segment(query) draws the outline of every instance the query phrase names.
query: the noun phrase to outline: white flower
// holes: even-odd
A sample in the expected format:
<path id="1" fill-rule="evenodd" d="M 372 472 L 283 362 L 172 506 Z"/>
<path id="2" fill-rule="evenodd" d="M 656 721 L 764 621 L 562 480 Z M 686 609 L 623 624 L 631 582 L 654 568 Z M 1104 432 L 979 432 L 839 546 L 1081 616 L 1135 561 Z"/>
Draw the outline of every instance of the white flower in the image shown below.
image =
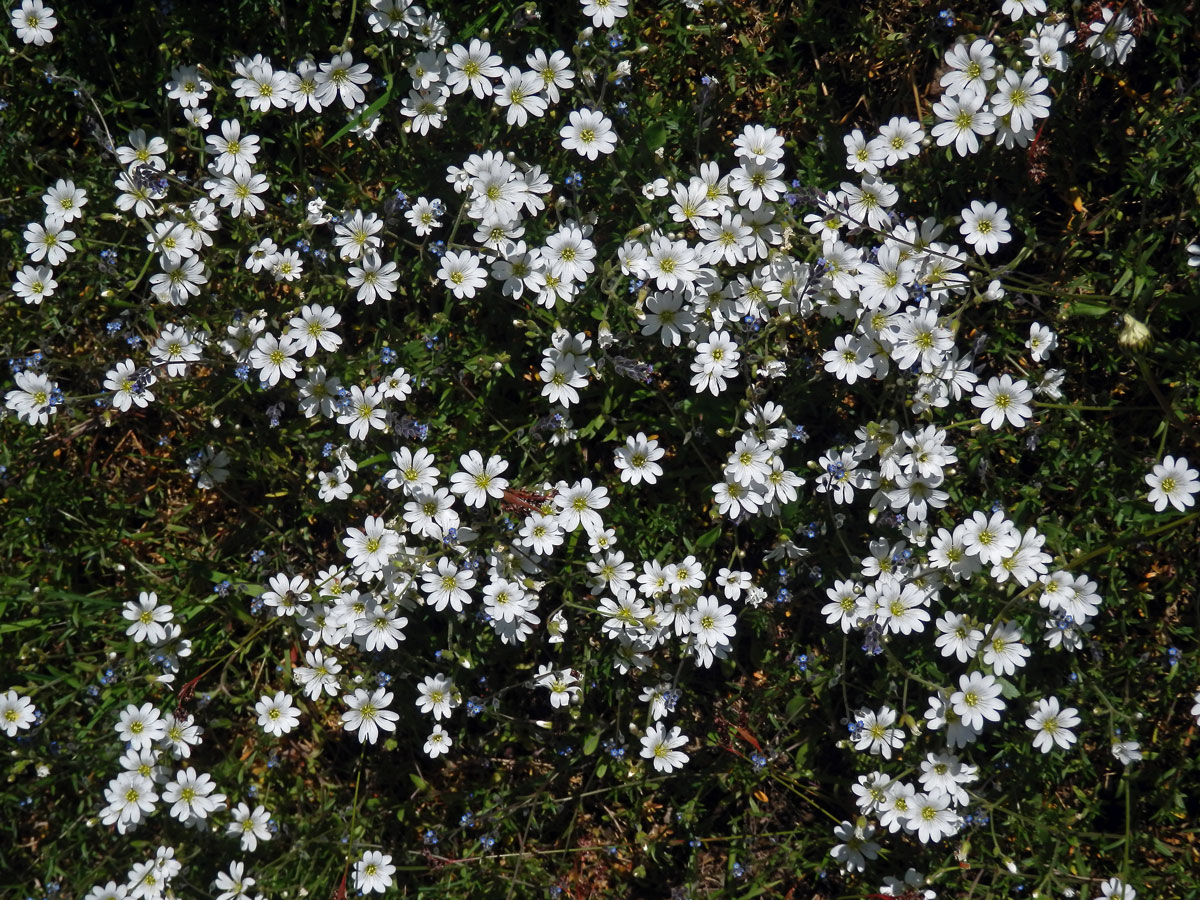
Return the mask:
<path id="1" fill-rule="evenodd" d="M 1032 745 L 1044 753 L 1049 753 L 1055 745 L 1067 750 L 1077 739 L 1070 729 L 1081 723 L 1076 708 L 1061 708 L 1057 697 L 1036 700 L 1030 717 L 1025 725 L 1036 733 Z"/>
<path id="2" fill-rule="evenodd" d="M 36 708 L 28 697 L 20 695 L 11 689 L 0 695 L 0 728 L 8 737 L 15 737 L 19 730 L 28 729 L 36 717 Z"/>
<path id="3" fill-rule="evenodd" d="M 1031 652 L 1021 641 L 1021 631 L 1019 626 L 1011 622 L 1002 622 L 993 628 L 991 637 L 983 647 L 982 659 L 985 664 L 991 666 L 996 675 L 1005 676 L 1014 674 L 1017 668 L 1023 667 Z"/>
<path id="4" fill-rule="evenodd" d="M 384 262 L 375 250 L 369 250 L 364 254 L 361 267 L 351 265 L 349 269 L 348 286 L 357 288 L 357 300 L 365 305 L 372 305 L 376 299 L 390 300 L 396 288 L 399 278 L 397 264 L 391 260 Z"/>
<path id="5" fill-rule="evenodd" d="M 249 890 L 256 883 L 256 879 L 244 876 L 244 864 L 239 861 L 229 863 L 228 872 L 219 872 L 215 881 L 216 888 L 219 892 L 216 896 L 216 900 L 249 900 L 250 896 Z"/>
<path id="6" fill-rule="evenodd" d="M 443 257 L 437 275 L 457 299 L 474 297 L 476 292 L 486 284 L 486 274 L 479 264 L 480 260 L 478 256 L 468 251 L 447 251 Z"/>
<path id="7" fill-rule="evenodd" d="M 16 388 L 5 394 L 5 407 L 15 412 L 20 420 L 31 425 L 46 425 L 51 417 L 57 413 L 61 395 L 57 395 L 58 387 L 49 376 L 24 369 L 15 375 Z"/>
<path id="8" fill-rule="evenodd" d="M 850 134 L 845 136 L 843 140 L 847 154 L 846 167 L 855 173 L 878 174 L 886 155 L 883 145 L 875 141 L 868 141 L 860 129 L 854 129 Z"/>
<path id="9" fill-rule="evenodd" d="M 1139 742 L 1135 741 L 1114 741 L 1111 748 L 1113 756 L 1124 765 L 1127 766 L 1133 762 L 1139 761 L 1143 759 L 1143 755 L 1141 751 Z"/>
<path id="10" fill-rule="evenodd" d="M 448 752 L 450 747 L 453 745 L 453 741 L 449 735 L 438 722 L 428 737 L 423 749 L 426 754 L 429 755 L 431 759 L 435 759 L 439 756 Z"/>
<path id="11" fill-rule="evenodd" d="M 354 885 L 361 893 L 366 894 L 376 891 L 382 893 L 392 884 L 393 880 L 392 876 L 396 870 L 395 866 L 391 863 L 392 856 L 374 850 L 364 852 L 363 857 L 354 864 Z"/>
<path id="12" fill-rule="evenodd" d="M 717 598 L 710 596 L 700 596 L 690 612 L 689 619 L 690 630 L 698 643 L 709 646 L 726 643 L 735 633 L 737 619 L 732 610 L 732 606 L 719 604 Z"/>
<path id="13" fill-rule="evenodd" d="M 159 605 L 156 592 L 141 592 L 137 601 L 126 601 L 122 616 L 132 623 L 126 630 L 126 634 L 132 637 L 134 641 L 139 643 L 147 641 L 154 646 L 164 641 L 167 632 L 162 623 L 169 623 L 173 617 L 173 611 L 170 605 Z"/>
<path id="14" fill-rule="evenodd" d="M 338 416 L 338 423 L 348 426 L 350 439 L 364 441 L 372 429 L 383 430 L 387 427 L 387 412 L 383 405 L 384 397 L 379 388 L 373 385 L 363 389 L 356 385 L 351 387 L 345 411 Z"/>
<path id="15" fill-rule="evenodd" d="M 603 522 L 599 511 L 609 506 L 610 501 L 607 495 L 607 489 L 602 486 L 593 486 L 590 478 L 585 478 L 573 486 L 568 486 L 564 483 L 559 488 L 554 498 L 554 503 L 558 511 L 557 522 L 566 532 L 573 532 L 582 524 L 587 534 L 593 534 L 603 529 Z"/>
<path id="16" fill-rule="evenodd" d="M 1031 358 L 1037 362 L 1043 362 L 1047 357 L 1058 345 L 1057 335 L 1048 327 L 1036 322 L 1031 324 L 1029 337 L 1025 345 L 1030 351 Z"/>
<path id="17" fill-rule="evenodd" d="M 970 207 L 963 209 L 961 214 L 963 219 L 960 230 L 967 242 L 980 254 L 997 252 L 1001 243 L 1011 242 L 1006 210 L 991 202 L 985 204 L 972 200 Z"/>
<path id="18" fill-rule="evenodd" d="M 1001 14 L 1010 16 L 1012 21 L 1016 22 L 1024 15 L 1036 15 L 1047 12 L 1046 0 L 1004 0 L 1001 10 Z"/>
<path id="19" fill-rule="evenodd" d="M 663 469 L 656 461 L 665 455 L 665 451 L 660 448 L 657 440 L 647 438 L 644 432 L 640 432 L 635 436 L 627 437 L 625 446 L 615 450 L 615 465 L 619 469 L 621 481 L 635 485 L 644 481 L 649 484 L 654 484 L 659 476 L 663 474 Z"/>
<path id="20" fill-rule="evenodd" d="M 600 153 L 609 154 L 614 151 L 617 137 L 610 120 L 600 112 L 585 108 L 570 112 L 567 123 L 560 130 L 564 149 L 575 151 L 591 160 L 595 160 Z M 606 0 L 611 4 L 619 0 Z"/>
<path id="21" fill-rule="evenodd" d="M 47 266 L 35 266 L 25 265 L 17 274 L 17 280 L 12 286 L 13 291 L 23 299 L 25 303 L 32 305 L 39 305 L 47 297 L 52 296 L 58 285 L 54 278 L 52 269 Z"/>
<path id="22" fill-rule="evenodd" d="M 1008 374 L 991 378 L 986 385 L 977 384 L 971 403 L 982 410 L 980 418 L 982 424 L 989 425 L 995 430 L 999 430 L 1006 420 L 1015 427 L 1022 428 L 1033 415 L 1032 408 L 1028 405 L 1033 395 L 1024 379 L 1014 381 Z"/>
<path id="23" fill-rule="evenodd" d="M 283 691 L 279 691 L 272 697 L 264 695 L 256 704 L 255 710 L 258 714 L 258 725 L 267 733 L 276 736 L 280 736 L 289 732 L 299 723 L 299 708 L 294 706 L 292 696 Z"/>
<path id="24" fill-rule="evenodd" d="M 884 152 L 884 166 L 890 166 L 916 155 L 920 152 L 920 141 L 926 136 L 919 123 L 903 117 L 894 117 L 886 124 L 880 128 L 879 140 Z"/>
<path id="25" fill-rule="evenodd" d="M 200 74 L 196 66 L 180 66 L 173 69 L 171 79 L 166 84 L 169 99 L 176 99 L 184 111 L 193 110 L 198 107 L 201 102 L 207 98 L 212 88 L 212 84 L 206 81 Z"/>
<path id="26" fill-rule="evenodd" d="M 1119 878 L 1114 876 L 1106 880 L 1101 886 L 1101 896 L 1102 900 L 1135 900 L 1136 896 L 1136 890 L 1131 886 L 1126 884 Z"/>
<path id="27" fill-rule="evenodd" d="M 485 463 L 480 453 L 474 449 L 461 456 L 459 462 L 464 470 L 451 475 L 451 491 L 463 497 L 464 502 L 468 507 L 480 508 L 484 506 L 488 498 L 499 499 L 503 496 L 509 485 L 509 480 L 499 477 L 508 467 L 508 463 L 497 455 L 490 456 Z"/>
<path id="28" fill-rule="evenodd" d="M 66 260 L 68 253 L 76 251 L 70 240 L 76 237 L 75 232 L 65 229 L 62 221 L 48 218 L 45 223 L 30 223 L 26 228 L 23 235 L 26 244 L 26 251 L 32 262 L 41 262 L 44 258 L 50 266 L 58 266 Z"/>
<path id="29" fill-rule="evenodd" d="M 542 687 L 546 687 L 550 692 L 550 700 L 553 708 L 567 707 L 580 692 L 577 675 L 569 669 L 555 670 L 548 664 L 544 664 L 539 667 L 534 683 Z"/>
<path id="30" fill-rule="evenodd" d="M 904 744 L 905 730 L 892 727 L 897 719 L 896 711 L 885 705 L 877 712 L 866 710 L 859 712 L 856 719 L 858 729 L 854 735 L 855 749 L 861 752 L 868 751 L 873 754 L 881 754 L 886 760 L 891 758 L 893 749 L 901 749 Z"/>
<path id="31" fill-rule="evenodd" d="M 531 70 L 539 76 L 543 91 L 549 103 L 556 103 L 559 99 L 559 89 L 570 89 L 574 82 L 574 74 L 569 68 L 571 61 L 562 50 L 555 50 L 548 58 L 542 49 L 537 48 L 525 58 Z"/>
<path id="32" fill-rule="evenodd" d="M 400 548 L 400 537 L 397 532 L 387 527 L 382 517 L 368 516 L 362 529 L 351 527 L 347 529 L 345 543 L 347 556 L 356 568 L 366 573 L 374 573 L 381 569 Z"/>
<path id="33" fill-rule="evenodd" d="M 299 314 L 290 320 L 288 336 L 309 357 L 313 356 L 319 348 L 330 352 L 338 350 L 342 343 L 342 338 L 331 330 L 341 323 L 342 317 L 333 306 L 324 307 L 314 303 L 302 307 Z"/>
<path id="34" fill-rule="evenodd" d="M 950 97 L 970 97 L 983 102 L 987 93 L 987 84 L 995 77 L 996 65 L 993 56 L 994 46 L 982 38 L 975 40 L 968 49 L 965 43 L 960 41 L 946 53 L 945 60 L 951 70 L 942 76 L 940 83 Z"/>
<path id="35" fill-rule="evenodd" d="M 968 94 L 956 97 L 947 95 L 933 105 L 932 111 L 939 121 L 930 132 L 940 147 L 953 143 L 958 154 L 964 156 L 978 152 L 980 146 L 976 135 L 989 135 L 995 133 L 995 116 L 988 110 L 983 109 L 984 98 Z"/>
<path id="36" fill-rule="evenodd" d="M 123 412 L 135 405 L 142 409 L 155 399 L 154 394 L 147 388 L 156 382 L 157 378 L 148 368 L 139 372 L 131 359 L 126 360 L 107 372 L 103 386 L 105 390 L 114 392 L 112 399 L 113 406 Z"/>
<path id="37" fill-rule="evenodd" d="M 624 18 L 627 14 L 628 0 L 581 0 L 583 14 L 592 18 L 593 26 L 597 28 L 611 28 L 617 19 Z"/>
<path id="38" fill-rule="evenodd" d="M 976 652 L 984 634 L 981 630 L 973 626 L 970 619 L 966 616 L 951 612 L 947 612 L 934 623 L 940 634 L 934 641 L 944 657 L 956 657 L 959 662 L 966 663 Z"/>
<path id="39" fill-rule="evenodd" d="M 135 771 L 124 771 L 110 782 L 105 789 L 105 798 L 109 804 L 101 811 L 100 818 L 104 825 L 116 825 L 118 832 L 124 834 L 130 827 L 139 823 L 145 814 L 152 813 L 159 798 L 154 789 L 154 783 L 150 777 Z"/>
<path id="40" fill-rule="evenodd" d="M 951 694 L 950 701 L 954 711 L 967 727 L 977 730 L 981 730 L 986 720 L 999 721 L 1005 705 L 1000 698 L 1000 686 L 994 677 L 978 672 L 973 672 L 968 675 L 961 675 L 959 681 L 959 690 Z"/>
<path id="41" fill-rule="evenodd" d="M 880 848 L 878 844 L 870 840 L 876 829 L 870 825 L 857 827 L 848 821 L 844 821 L 834 828 L 835 838 L 842 842 L 833 847 L 830 854 L 840 865 L 845 872 L 863 872 L 867 859 L 876 860 Z"/>
<path id="42" fill-rule="evenodd" d="M 57 25 L 57 20 L 54 16 L 54 10 L 43 5 L 42 0 L 22 0 L 21 5 L 13 10 L 11 16 L 11 23 L 18 36 L 24 43 L 42 46 L 53 41 L 52 29 Z"/>
<path id="43" fill-rule="evenodd" d="M 359 85 L 366 84 L 372 80 L 366 63 L 354 63 L 352 55 L 349 51 L 335 55 L 328 63 L 320 63 L 320 70 L 314 77 L 315 88 L 314 95 L 318 102 L 325 107 L 331 105 L 335 98 L 340 98 L 344 106 L 350 109 L 365 102 L 366 95 Z"/>
<path id="44" fill-rule="evenodd" d="M 289 335 L 278 336 L 268 333 L 257 338 L 253 349 L 249 355 L 249 364 L 258 370 L 261 380 L 272 386 L 277 385 L 281 377 L 290 381 L 300 372 L 300 363 L 294 358 L 302 346 Z"/>
<path id="45" fill-rule="evenodd" d="M 1102 18 L 1089 23 L 1088 28 L 1091 33 L 1087 37 L 1085 44 L 1092 52 L 1092 57 L 1101 61 L 1104 65 L 1123 64 L 1136 42 L 1130 31 L 1133 21 L 1129 14 L 1123 10 L 1115 14 L 1113 9 L 1103 5 L 1100 9 Z"/>
<path id="46" fill-rule="evenodd" d="M 441 612 L 449 606 L 453 612 L 460 612 L 473 601 L 468 591 L 476 585 L 476 576 L 470 568 L 459 569 L 449 558 L 442 557 L 437 560 L 436 568 L 422 573 L 422 589 L 426 595 L 426 602 L 436 611 Z"/>
<path id="47" fill-rule="evenodd" d="M 239 803 L 231 813 L 232 819 L 227 828 L 227 833 L 233 835 L 240 835 L 240 846 L 243 851 L 252 852 L 257 848 L 258 841 L 269 841 L 272 837 L 272 833 L 269 827 L 270 814 L 262 805 L 258 805 L 252 812 L 246 803 Z"/>
<path id="48" fill-rule="evenodd" d="M 1194 493 L 1200 492 L 1200 471 L 1190 468 L 1188 459 L 1181 457 L 1177 458 L 1170 455 L 1164 457 L 1163 462 L 1155 465 L 1152 472 L 1145 476 L 1145 481 L 1151 489 L 1146 499 L 1153 504 L 1157 512 L 1163 511 L 1169 504 L 1180 511 L 1184 511 L 1195 503 Z"/>
<path id="49" fill-rule="evenodd" d="M 422 713 L 432 713 L 435 719 L 449 718 L 453 710 L 461 704 L 461 696 L 452 679 L 440 673 L 432 677 L 426 676 L 418 687 L 419 695 L 416 704 Z"/>
<path id="50" fill-rule="evenodd" d="M 173 805 L 170 811 L 172 816 L 185 823 L 193 819 L 203 819 L 224 805 L 226 798 L 224 794 L 214 793 L 216 786 L 207 773 L 199 773 L 193 768 L 189 767 L 178 771 L 174 781 L 167 783 L 163 793 L 163 800 Z"/>
<path id="51" fill-rule="evenodd" d="M 293 680 L 304 688 L 305 693 L 311 700 L 316 700 L 324 693 L 330 696 L 336 696 L 338 688 L 337 676 L 342 667 L 336 658 L 331 655 L 327 656 L 319 649 L 305 651 L 305 665 L 293 667 Z"/>
<path id="52" fill-rule="evenodd" d="M 88 203 L 86 192 L 81 188 L 77 188 L 72 180 L 59 179 L 47 192 L 42 198 L 47 210 L 46 217 L 48 222 L 68 223 L 82 218 L 82 207 Z"/>
<path id="53" fill-rule="evenodd" d="M 501 57 L 491 54 L 491 48 L 488 42 L 473 38 L 468 48 L 464 48 L 461 44 L 455 44 L 446 56 L 446 62 L 451 71 L 446 79 L 446 84 L 455 95 L 471 90 L 477 98 L 482 99 L 494 93 L 492 80 L 501 76 L 503 72 Z"/>
<path id="54" fill-rule="evenodd" d="M 507 124 L 523 127 L 530 116 L 537 118 L 546 113 L 547 101 L 538 93 L 542 85 L 542 79 L 537 73 L 524 71 L 513 65 L 502 77 L 502 85 L 495 95 L 496 106 L 507 107 L 506 116 Z"/>
<path id="55" fill-rule="evenodd" d="M 116 729 L 119 738 L 129 743 L 130 747 L 136 750 L 148 749 L 165 736 L 167 727 L 159 711 L 148 701 L 140 707 L 130 703 L 121 714 Z"/>
<path id="56" fill-rule="evenodd" d="M 388 708 L 393 698 L 391 693 L 379 688 L 369 695 L 365 689 L 359 688 L 351 695 L 344 695 L 343 700 L 349 709 L 341 715 L 344 730 L 357 731 L 360 742 L 375 744 L 380 730 L 394 732 L 399 715 Z"/>
<path id="57" fill-rule="evenodd" d="M 910 805 L 910 813 L 906 823 L 906 829 L 915 831 L 921 843 L 937 842 L 956 833 L 961 825 L 961 817 L 950 806 L 951 798 L 940 790 L 916 795 Z"/>
<path id="58" fill-rule="evenodd" d="M 213 169 L 220 174 L 233 176 L 240 175 L 249 175 L 259 152 L 259 136 L 251 134 L 241 135 L 241 123 L 236 119 L 221 121 L 221 135 L 207 135 L 208 152 L 216 156 L 212 163 Z"/>
<path id="59" fill-rule="evenodd" d="M 652 759 L 655 770 L 667 773 L 681 767 L 689 761 L 689 755 L 678 748 L 687 744 L 689 738 L 681 733 L 679 726 L 673 726 L 669 734 L 662 724 L 655 723 L 641 739 L 642 746 L 641 756 L 646 759 Z"/>

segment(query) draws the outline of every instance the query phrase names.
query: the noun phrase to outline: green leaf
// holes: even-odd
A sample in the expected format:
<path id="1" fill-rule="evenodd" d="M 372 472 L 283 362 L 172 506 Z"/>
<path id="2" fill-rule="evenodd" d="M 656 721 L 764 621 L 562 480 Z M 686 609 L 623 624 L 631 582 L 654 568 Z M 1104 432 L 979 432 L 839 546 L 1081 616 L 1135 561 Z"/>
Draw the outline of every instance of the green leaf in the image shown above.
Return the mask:
<path id="1" fill-rule="evenodd" d="M 583 752 L 585 756 L 591 756 L 596 750 L 600 740 L 598 732 L 592 732 L 585 740 L 583 746 Z"/>
<path id="2" fill-rule="evenodd" d="M 661 122 L 656 122 L 645 130 L 640 142 L 644 146 L 651 151 L 653 151 L 664 146 L 666 142 L 666 126 Z"/>
<path id="3" fill-rule="evenodd" d="M 393 77 L 390 73 L 386 79 L 387 83 L 384 93 L 367 107 L 362 114 L 350 121 L 323 143 L 322 149 L 326 148 L 356 127 L 367 121 L 391 99 L 393 84 Z"/>
<path id="4" fill-rule="evenodd" d="M 1093 303 L 1085 301 L 1073 301 L 1070 305 L 1068 312 L 1071 314 L 1097 317 L 1101 317 L 1107 315 L 1113 311 L 1113 307 L 1103 304 Z"/>

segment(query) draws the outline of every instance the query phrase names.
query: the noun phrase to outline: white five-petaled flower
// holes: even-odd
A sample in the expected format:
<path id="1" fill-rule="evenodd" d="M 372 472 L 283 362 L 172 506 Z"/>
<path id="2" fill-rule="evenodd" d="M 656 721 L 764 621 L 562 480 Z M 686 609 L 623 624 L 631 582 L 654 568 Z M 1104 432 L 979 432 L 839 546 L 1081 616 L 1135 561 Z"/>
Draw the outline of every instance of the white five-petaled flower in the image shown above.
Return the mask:
<path id="1" fill-rule="evenodd" d="M 314 77 L 315 88 L 314 95 L 318 102 L 324 106 L 330 106 L 336 98 L 340 98 L 343 104 L 349 109 L 365 102 L 366 95 L 359 85 L 370 83 L 371 77 L 366 63 L 354 63 L 351 52 L 346 51 L 334 56 L 329 63 L 320 63 L 320 70 Z"/>
<path id="2" fill-rule="evenodd" d="M 455 95 L 471 90 L 478 99 L 482 99 L 492 94 L 494 89 L 492 80 L 501 76 L 503 72 L 501 56 L 491 54 L 491 44 L 473 37 L 468 48 L 456 43 L 446 55 L 446 63 L 451 68 L 445 83 Z"/>
<path id="3" fill-rule="evenodd" d="M 170 811 L 172 816 L 185 823 L 194 819 L 204 819 L 212 812 L 225 805 L 226 795 L 215 791 L 216 786 L 207 773 L 198 773 L 194 768 L 188 767 L 177 772 L 174 781 L 167 783 L 163 793 L 163 800 L 173 805 Z"/>
<path id="4" fill-rule="evenodd" d="M 461 456 L 459 462 L 463 470 L 452 475 L 450 480 L 452 492 L 463 497 L 464 502 L 468 507 L 480 508 L 484 506 L 488 498 L 498 499 L 502 497 L 509 484 L 508 480 L 499 476 L 508 468 L 508 463 L 501 457 L 497 455 L 490 456 L 485 463 L 480 453 L 475 449 Z"/>
<path id="5" fill-rule="evenodd" d="M 600 153 L 609 154 L 615 150 L 617 135 L 613 129 L 611 120 L 598 111 L 586 108 L 570 112 L 567 123 L 560 130 L 564 149 L 575 151 L 591 160 L 595 160 Z"/>
<path id="6" fill-rule="evenodd" d="M 1050 84 L 1038 68 L 1032 68 L 1022 74 L 1012 69 L 1005 70 L 991 99 L 991 109 L 996 116 L 1008 116 L 1011 130 L 1018 134 L 1032 130 L 1035 121 L 1049 116 L 1050 98 L 1044 93 Z"/>
<path id="7" fill-rule="evenodd" d="M 388 527 L 382 517 L 368 516 L 362 529 L 348 527 L 345 542 L 347 555 L 356 568 L 366 573 L 374 573 L 381 569 L 400 548 L 400 535 Z"/>
<path id="8" fill-rule="evenodd" d="M 167 728 L 159 710 L 148 702 L 139 707 L 130 703 L 121 714 L 116 729 L 119 739 L 128 742 L 134 750 L 148 749 L 165 736 Z"/>
<path id="9" fill-rule="evenodd" d="M 1026 723 L 1027 727 L 1034 731 L 1033 746 L 1045 753 L 1049 753 L 1055 745 L 1067 750 L 1077 739 L 1070 729 L 1081 723 L 1076 709 L 1071 707 L 1061 708 L 1057 697 L 1051 697 L 1037 700 Z"/>
<path id="10" fill-rule="evenodd" d="M 445 731 L 441 724 L 437 723 L 428 737 L 424 747 L 424 751 L 431 759 L 435 759 L 439 756 L 448 752 L 453 743 L 449 733 Z"/>
<path id="11" fill-rule="evenodd" d="M 160 605 L 155 592 L 141 592 L 137 601 L 127 601 L 122 616 L 131 622 L 125 633 L 139 643 L 147 641 L 152 645 L 159 644 L 165 639 L 166 633 L 163 623 L 169 623 L 173 616 L 172 606 L 166 604 Z"/>
<path id="12" fill-rule="evenodd" d="M 1032 408 L 1028 405 L 1034 394 L 1023 379 L 1014 381 L 1008 374 L 991 378 L 987 384 L 977 384 L 971 403 L 982 410 L 980 420 L 984 425 L 988 425 L 995 430 L 999 430 L 1006 420 L 1015 427 L 1023 427 L 1032 416 Z"/>
<path id="13" fill-rule="evenodd" d="M 372 429 L 379 430 L 385 429 L 387 424 L 387 412 L 383 405 L 384 396 L 377 386 L 372 385 L 364 389 L 354 384 L 350 390 L 350 395 L 346 401 L 346 409 L 338 417 L 338 423 L 349 426 L 349 436 L 355 440 L 365 440 Z"/>
<path id="14" fill-rule="evenodd" d="M 42 198 L 46 208 L 46 220 L 61 223 L 68 223 L 82 218 L 82 207 L 88 203 L 86 192 L 81 188 L 76 187 L 72 180 L 58 179 Z"/>
<path id="15" fill-rule="evenodd" d="M 655 723 L 641 739 L 642 746 L 641 756 L 646 759 L 651 759 L 656 770 L 667 773 L 681 767 L 689 761 L 688 753 L 676 748 L 686 745 L 689 739 L 678 726 L 673 726 L 669 733 L 661 723 Z"/>
<path id="16" fill-rule="evenodd" d="M 258 725 L 266 732 L 271 735 L 280 736 L 289 732 L 299 723 L 299 708 L 293 705 L 293 699 L 290 694 L 283 691 L 277 691 L 273 697 L 264 695 L 256 704 L 255 709 L 258 714 Z"/>
<path id="17" fill-rule="evenodd" d="M 379 851 L 369 850 L 364 853 L 362 858 L 354 865 L 354 885 L 363 895 L 375 892 L 383 893 L 393 882 L 392 876 L 396 869 L 392 862 L 392 856 Z"/>
<path id="18" fill-rule="evenodd" d="M 1200 472 L 1190 467 L 1187 458 L 1168 455 L 1145 476 L 1145 482 L 1151 487 L 1146 499 L 1153 504 L 1158 513 L 1166 509 L 1168 503 L 1176 509 L 1182 511 L 1195 504 L 1195 494 L 1200 491 Z"/>
<path id="19" fill-rule="evenodd" d="M 454 709 L 461 705 L 461 697 L 451 678 L 439 673 L 432 677 L 426 676 L 418 687 L 419 695 L 416 704 L 422 713 L 432 714 L 436 720 L 450 717 Z"/>
<path id="20" fill-rule="evenodd" d="M 43 5 L 42 0 L 22 0 L 21 5 L 13 10 L 11 16 L 11 23 L 19 38 L 27 44 L 42 46 L 53 41 L 52 29 L 58 24 L 53 9 Z"/>
<path id="21" fill-rule="evenodd" d="M 269 827 L 270 813 L 261 805 L 257 805 L 253 811 L 244 802 L 239 804 L 231 813 L 232 821 L 228 824 L 227 833 L 240 836 L 240 846 L 243 851 L 252 852 L 257 848 L 258 841 L 270 841 L 272 833 Z"/>
<path id="22" fill-rule="evenodd" d="M 15 690 L 11 689 L 0 695 L 0 728 L 8 737 L 15 737 L 19 730 L 28 729 L 35 720 L 36 716 L 36 708 L 29 697 L 19 695 Z"/>
<path id="23" fill-rule="evenodd" d="M 486 284 L 486 275 L 480 264 L 479 256 L 469 251 L 447 251 L 443 257 L 437 275 L 457 299 L 474 297 L 476 292 Z"/>
<path id="24" fill-rule="evenodd" d="M 393 700 L 393 694 L 380 687 L 370 694 L 365 689 L 359 688 L 351 695 L 345 695 L 343 699 L 348 708 L 342 715 L 343 728 L 348 731 L 356 731 L 360 742 L 375 744 L 380 730 L 394 732 L 399 715 L 388 708 Z"/>
<path id="25" fill-rule="evenodd" d="M 246 876 L 244 870 L 244 863 L 237 861 L 229 863 L 228 871 L 219 872 L 215 881 L 215 886 L 218 892 L 214 900 L 249 900 L 250 894 L 250 888 L 257 882 L 254 878 Z"/>
<path id="26" fill-rule="evenodd" d="M 665 455 L 665 450 L 659 447 L 658 440 L 648 439 L 644 432 L 640 432 L 635 436 L 627 437 L 625 445 L 615 450 L 615 465 L 619 469 L 621 481 L 635 485 L 643 481 L 653 485 L 659 476 L 663 474 L 663 468 L 656 462 Z"/>
<path id="27" fill-rule="evenodd" d="M 950 696 L 950 704 L 965 726 L 977 731 L 982 729 L 986 720 L 999 721 L 1005 704 L 1000 698 L 1001 687 L 994 677 L 977 672 L 960 676 L 959 689 Z"/>
<path id="28" fill-rule="evenodd" d="M 977 201 L 971 201 L 970 207 L 963 209 L 960 230 L 967 242 L 980 254 L 990 254 L 998 252 L 1001 243 L 1007 243 L 1012 240 L 1006 210 L 991 202 L 984 204 Z"/>

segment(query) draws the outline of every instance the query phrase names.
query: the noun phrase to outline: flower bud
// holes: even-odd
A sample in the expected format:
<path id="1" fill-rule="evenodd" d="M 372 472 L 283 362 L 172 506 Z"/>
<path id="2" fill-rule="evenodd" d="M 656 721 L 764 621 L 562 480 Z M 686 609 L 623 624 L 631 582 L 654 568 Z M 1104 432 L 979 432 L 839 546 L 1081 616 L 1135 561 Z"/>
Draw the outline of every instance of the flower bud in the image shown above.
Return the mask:
<path id="1" fill-rule="evenodd" d="M 1123 326 L 1117 338 L 1119 344 L 1127 349 L 1138 350 L 1144 349 L 1151 342 L 1151 333 L 1146 325 L 1126 312 L 1123 316 Z"/>

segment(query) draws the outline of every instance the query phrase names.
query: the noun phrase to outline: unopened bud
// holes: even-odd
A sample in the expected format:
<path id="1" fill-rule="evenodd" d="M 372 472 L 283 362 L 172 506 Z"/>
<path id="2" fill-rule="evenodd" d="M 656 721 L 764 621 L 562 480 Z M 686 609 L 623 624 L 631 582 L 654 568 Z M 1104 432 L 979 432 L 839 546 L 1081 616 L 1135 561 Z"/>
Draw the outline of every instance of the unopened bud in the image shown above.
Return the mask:
<path id="1" fill-rule="evenodd" d="M 1123 326 L 1118 336 L 1118 343 L 1127 349 L 1142 350 L 1151 342 L 1151 332 L 1146 325 L 1126 312 L 1123 316 Z"/>

